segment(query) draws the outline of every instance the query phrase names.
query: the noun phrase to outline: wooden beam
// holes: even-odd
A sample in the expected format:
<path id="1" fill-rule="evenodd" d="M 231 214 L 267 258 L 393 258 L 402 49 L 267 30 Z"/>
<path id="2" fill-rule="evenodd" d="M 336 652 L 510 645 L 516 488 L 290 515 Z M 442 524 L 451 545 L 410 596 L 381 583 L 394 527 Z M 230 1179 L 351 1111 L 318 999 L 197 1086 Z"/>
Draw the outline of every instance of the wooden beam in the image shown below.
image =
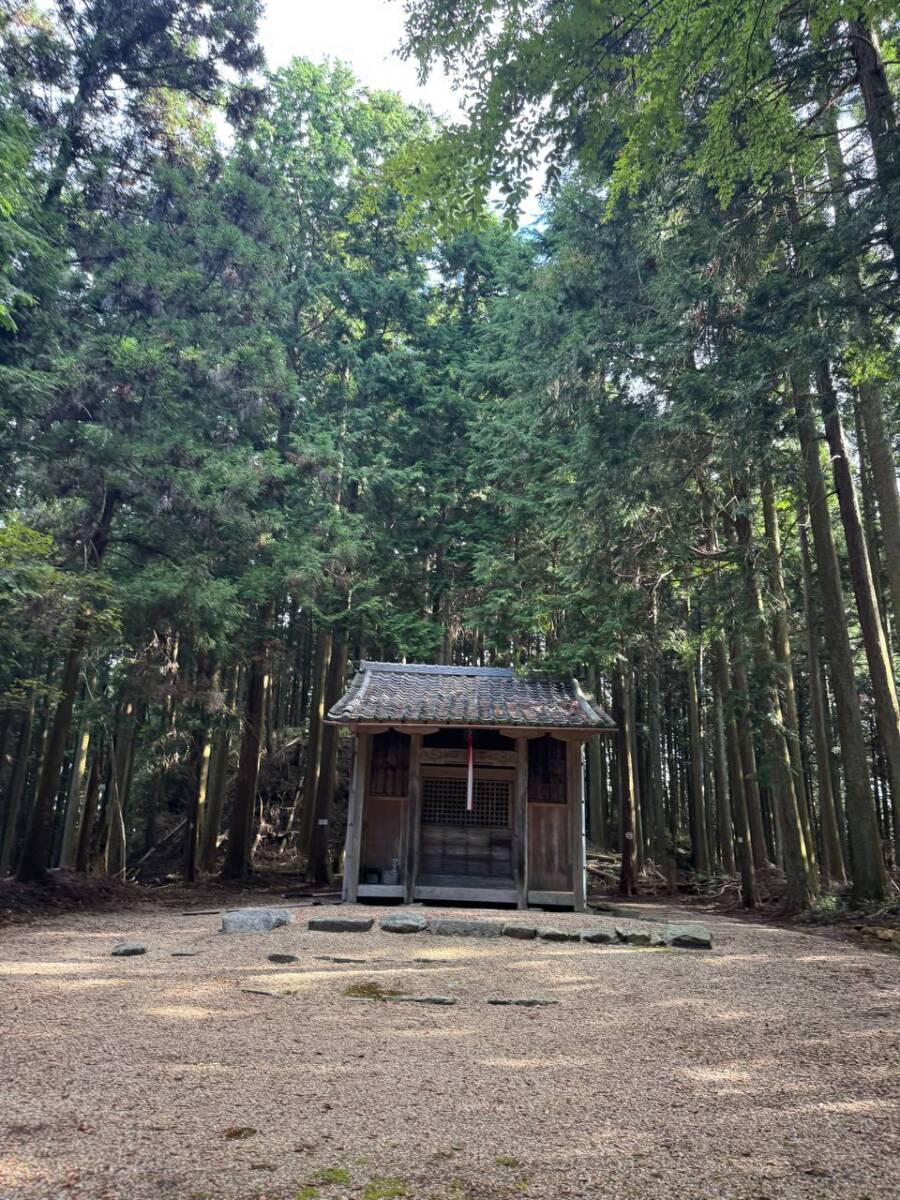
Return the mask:
<path id="1" fill-rule="evenodd" d="M 572 858 L 572 885 L 574 897 L 574 907 L 576 911 L 584 911 L 586 902 L 586 874 L 584 812 L 584 776 L 580 743 L 570 742 L 567 749 L 568 787 L 568 796 Z"/>
<path id="2" fill-rule="evenodd" d="M 416 878 L 418 874 L 421 808 L 421 757 L 422 733 L 412 733 L 410 739 L 408 781 L 406 854 L 404 882 L 405 886 L 405 903 L 412 903 L 415 897 Z"/>
<path id="3" fill-rule="evenodd" d="M 565 907 L 570 906 L 575 907 L 574 893 L 563 891 L 541 890 L 531 890 L 528 895 L 529 904 L 539 906 Z"/>
<path id="4" fill-rule="evenodd" d="M 516 741 L 516 764 L 515 797 L 513 816 L 513 871 L 516 885 L 518 909 L 525 909 L 528 905 L 527 879 L 528 871 L 528 801 L 527 794 L 528 772 L 528 739 L 520 736 Z"/>
<path id="5" fill-rule="evenodd" d="M 480 903 L 501 903 L 512 904 L 518 902 L 517 890 L 512 889 L 496 888 L 438 886 L 425 885 L 415 888 L 415 898 L 424 901 L 445 901 L 449 903 L 461 902 Z"/>
<path id="6" fill-rule="evenodd" d="M 361 731 L 355 738 L 355 754 L 348 803 L 348 813 L 344 860 L 342 896 L 345 902 L 355 903 L 358 895 L 359 872 L 364 801 L 367 788 L 371 735 Z"/>

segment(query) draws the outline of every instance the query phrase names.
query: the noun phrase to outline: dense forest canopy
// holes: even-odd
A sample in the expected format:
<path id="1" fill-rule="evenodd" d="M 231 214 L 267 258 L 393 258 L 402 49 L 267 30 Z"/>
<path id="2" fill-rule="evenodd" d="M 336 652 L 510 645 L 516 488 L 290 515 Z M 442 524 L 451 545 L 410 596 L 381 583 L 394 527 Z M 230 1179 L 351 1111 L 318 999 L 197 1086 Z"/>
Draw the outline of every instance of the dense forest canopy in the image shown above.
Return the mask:
<path id="1" fill-rule="evenodd" d="M 641 872 L 734 880 L 747 907 L 774 892 L 797 910 L 830 893 L 881 904 L 892 892 L 900 818 L 900 715 L 896 687 L 900 585 L 900 499 L 897 482 L 900 207 L 895 3 L 727 4 L 406 0 L 407 54 L 457 76 L 467 117 L 455 125 L 359 83 L 343 64 L 302 59 L 268 72 L 256 43 L 257 0 L 68 0 L 45 4 L 3 0 L 0 17 L 0 870 L 39 881 L 51 867 L 123 876 L 168 838 L 188 880 L 215 870 L 242 879 L 264 853 L 327 881 L 340 849 L 320 822 L 340 810 L 343 736 L 322 720 L 357 658 L 491 664 L 579 675 L 616 717 L 617 739 L 588 751 L 590 842 L 621 856 L 621 888 L 632 892 Z M 518 229 L 514 216 L 538 173 L 547 175 L 541 219 Z"/>

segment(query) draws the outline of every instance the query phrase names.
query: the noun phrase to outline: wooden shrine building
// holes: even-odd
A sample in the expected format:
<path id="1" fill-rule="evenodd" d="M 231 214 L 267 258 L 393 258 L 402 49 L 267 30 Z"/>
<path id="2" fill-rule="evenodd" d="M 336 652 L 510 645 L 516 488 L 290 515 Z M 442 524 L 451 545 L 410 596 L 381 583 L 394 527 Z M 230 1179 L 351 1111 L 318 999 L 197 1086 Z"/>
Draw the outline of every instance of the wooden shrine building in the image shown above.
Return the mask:
<path id="1" fill-rule="evenodd" d="M 463 901 L 583 907 L 585 902 L 585 841 L 582 743 L 589 737 L 614 730 L 613 722 L 573 680 L 566 683 L 516 676 L 512 669 L 362 662 L 345 696 L 329 712 L 326 720 L 351 727 L 357 743 L 349 803 L 344 873 L 344 899 L 393 898 L 405 901 Z"/>

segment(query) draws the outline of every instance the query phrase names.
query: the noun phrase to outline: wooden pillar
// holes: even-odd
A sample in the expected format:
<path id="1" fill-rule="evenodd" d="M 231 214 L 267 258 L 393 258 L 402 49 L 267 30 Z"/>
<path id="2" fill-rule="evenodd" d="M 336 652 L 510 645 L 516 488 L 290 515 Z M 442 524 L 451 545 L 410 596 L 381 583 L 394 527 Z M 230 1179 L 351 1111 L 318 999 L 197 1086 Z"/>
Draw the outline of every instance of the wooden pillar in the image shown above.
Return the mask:
<path id="1" fill-rule="evenodd" d="M 572 854 L 572 887 L 575 911 L 584 911 L 586 903 L 584 805 L 584 773 L 582 759 L 582 746 L 580 741 L 571 740 L 567 744 L 567 786 Z"/>
<path id="2" fill-rule="evenodd" d="M 344 861 L 342 895 L 345 902 L 356 903 L 358 891 L 363 812 L 369 772 L 369 761 L 372 737 L 369 732 L 359 732 L 355 738 L 355 753 L 348 805 L 348 814 Z"/>
<path id="3" fill-rule="evenodd" d="M 528 772 L 528 739 L 519 736 L 516 740 L 515 804 L 514 802 L 512 840 L 513 852 L 513 869 L 517 898 L 517 907 L 525 910 L 528 906 L 528 811 L 527 794 Z"/>
<path id="4" fill-rule="evenodd" d="M 405 903 L 412 903 L 415 897 L 415 891 L 419 862 L 420 819 L 421 815 L 421 748 L 423 737 L 422 733 L 410 733 L 410 744 L 408 782 L 405 872 Z"/>

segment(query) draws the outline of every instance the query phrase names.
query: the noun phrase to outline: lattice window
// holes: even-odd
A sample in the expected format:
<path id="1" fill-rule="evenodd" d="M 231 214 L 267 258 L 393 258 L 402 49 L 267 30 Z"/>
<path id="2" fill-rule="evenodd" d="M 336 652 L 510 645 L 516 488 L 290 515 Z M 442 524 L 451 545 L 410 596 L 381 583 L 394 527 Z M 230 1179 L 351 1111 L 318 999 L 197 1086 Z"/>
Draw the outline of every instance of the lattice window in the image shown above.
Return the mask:
<path id="1" fill-rule="evenodd" d="M 475 779 L 474 784 L 474 806 L 471 812 L 466 811 L 466 779 L 424 778 L 423 783 L 422 823 L 430 825 L 444 825 L 508 827 L 511 795 L 511 785 L 508 781 Z"/>

